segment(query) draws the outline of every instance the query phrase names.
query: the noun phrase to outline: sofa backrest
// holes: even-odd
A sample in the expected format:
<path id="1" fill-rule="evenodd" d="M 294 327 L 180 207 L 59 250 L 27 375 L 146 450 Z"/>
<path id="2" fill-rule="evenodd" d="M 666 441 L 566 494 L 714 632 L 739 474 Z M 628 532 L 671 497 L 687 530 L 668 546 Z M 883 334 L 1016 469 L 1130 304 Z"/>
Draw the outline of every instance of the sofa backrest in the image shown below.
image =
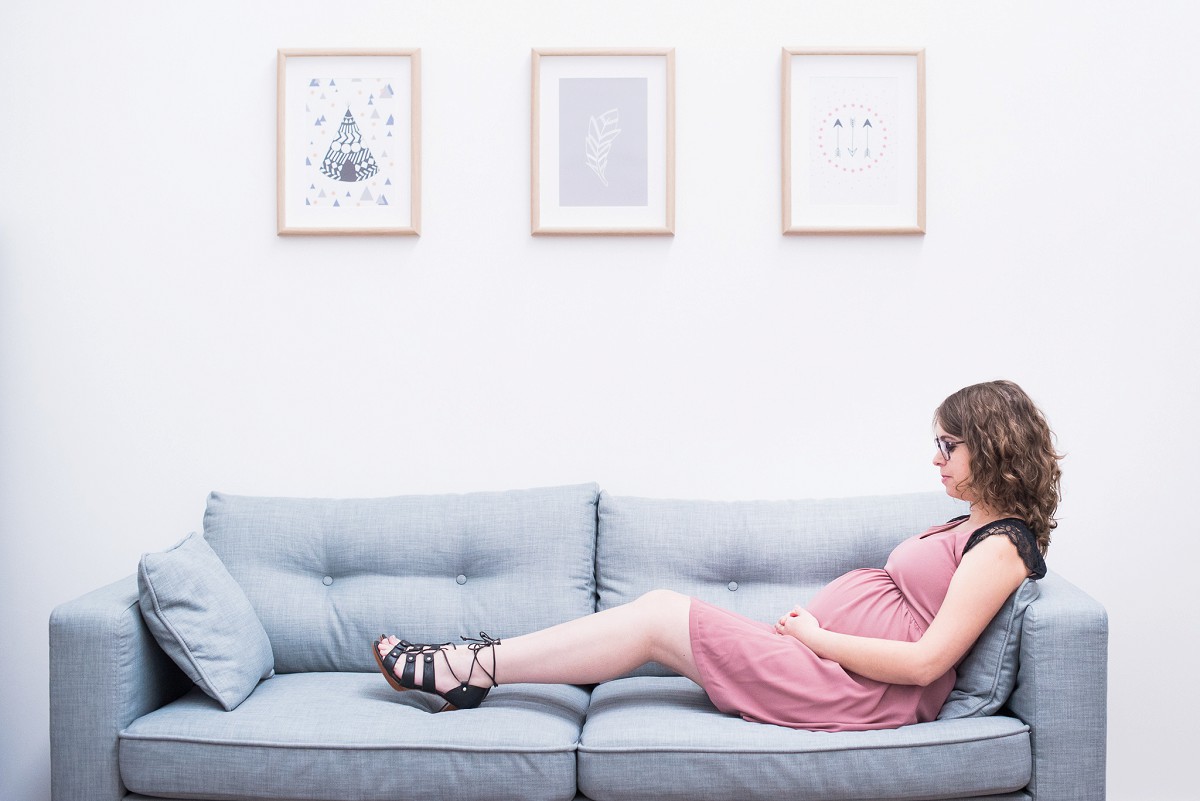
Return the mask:
<path id="1" fill-rule="evenodd" d="M 442 642 L 484 631 L 495 637 L 514 636 L 589 613 L 595 608 L 594 568 L 597 484 L 503 492 L 342 500 L 249 497 L 212 493 L 204 518 L 205 537 L 247 595 L 269 636 L 277 672 L 375 671 L 369 641 L 383 632 L 416 642 Z"/>
<path id="2" fill-rule="evenodd" d="M 861 567 L 882 567 L 898 542 L 966 511 L 966 506 L 940 492 L 822 500 L 736 501 L 665 500 L 615 496 L 602 491 L 599 501 L 597 568 L 598 609 L 605 609 L 627 602 L 656 587 L 676 590 L 755 619 L 770 622 L 797 603 L 806 603 L 818 589 L 841 574 Z M 653 665 L 636 673 L 666 675 L 663 668 Z"/>

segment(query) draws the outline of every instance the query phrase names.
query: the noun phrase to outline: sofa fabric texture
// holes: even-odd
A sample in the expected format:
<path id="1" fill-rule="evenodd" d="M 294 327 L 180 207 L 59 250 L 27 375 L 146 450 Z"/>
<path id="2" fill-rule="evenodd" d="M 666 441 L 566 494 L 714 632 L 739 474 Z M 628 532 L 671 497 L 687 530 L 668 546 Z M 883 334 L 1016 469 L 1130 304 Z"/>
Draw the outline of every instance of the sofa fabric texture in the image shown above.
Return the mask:
<path id="1" fill-rule="evenodd" d="M 882 567 L 892 549 L 904 539 L 964 512 L 965 505 L 940 493 L 825 500 L 753 501 L 714 501 L 670 500 L 616 496 L 600 493 L 597 544 L 598 605 L 601 610 L 628 602 L 650 589 L 669 587 L 754 619 L 770 621 L 839 576 L 858 567 Z"/>
<path id="2" fill-rule="evenodd" d="M 1011 717 L 991 717 L 981 721 L 915 724 L 898 729 L 830 734 L 748 722 L 734 716 L 714 715 L 702 688 L 681 677 L 633 677 L 605 683 L 595 689 L 579 749 L 580 788 L 587 796 L 622 801 L 640 801 L 646 797 L 640 782 L 653 773 L 670 778 L 656 787 L 654 799 L 689 801 L 740 799 L 744 801 L 775 801 L 782 798 L 848 799 L 883 798 L 925 799 L 943 794 L 970 796 L 988 792 L 1017 790 L 1027 785 L 1031 773 L 1029 726 Z"/>
<path id="3" fill-rule="evenodd" d="M 484 705 L 470 714 L 434 714 L 441 704 L 422 692 L 395 693 L 376 673 L 297 673 L 273 677 L 232 713 L 223 712 L 196 691 L 136 721 L 120 735 L 121 778 L 128 789 L 148 796 L 244 799 L 248 801 L 338 798 L 365 801 L 436 797 L 456 786 L 474 786 L 486 799 L 548 801 L 574 797 L 576 784 L 576 742 L 589 703 L 587 690 L 565 685 L 514 685 L 495 688 Z"/>
<path id="4" fill-rule="evenodd" d="M 56 607 L 50 621 L 52 792 L 54 801 L 143 801 L 178 797 L 201 801 L 332 801 L 510 799 L 601 801 L 776 799 L 1043 801 L 1098 799 L 1104 795 L 1107 620 L 1101 606 L 1054 572 L 1016 592 L 963 663 L 983 666 L 962 693 L 958 717 L 880 731 L 823 733 L 752 723 L 716 711 L 700 686 L 655 667 L 593 687 L 501 684 L 478 709 L 433 715 L 441 700 L 419 692 L 395 693 L 377 673 L 369 642 L 382 631 L 416 641 L 442 641 L 479 632 L 510 637 L 634 599 L 657 586 L 675 589 L 749 616 L 770 619 L 850 568 L 882 565 L 897 542 L 962 510 L 941 493 L 816 501 L 720 502 L 614 497 L 589 484 L 509 492 L 355 500 L 263 498 L 212 494 L 205 517 L 205 538 L 266 633 L 275 672 L 230 711 L 195 684 L 152 635 L 134 576 Z"/>
<path id="5" fill-rule="evenodd" d="M 144 618 L 159 645 L 197 686 L 229 712 L 248 697 L 260 680 L 272 676 L 274 664 L 270 641 L 245 593 L 201 535 L 193 532 L 167 551 L 144 554 L 138 568 L 139 603 Z"/>
<path id="6" fill-rule="evenodd" d="M 485 631 L 495 636 L 514 636 L 590 613 L 594 608 L 595 517 L 599 486 L 587 485 L 505 492 L 350 500 L 260 498 L 212 493 L 204 517 L 205 537 L 246 592 L 270 639 L 278 672 L 376 670 L 374 660 L 363 644 L 385 632 L 415 642 L 440 642 Z"/>

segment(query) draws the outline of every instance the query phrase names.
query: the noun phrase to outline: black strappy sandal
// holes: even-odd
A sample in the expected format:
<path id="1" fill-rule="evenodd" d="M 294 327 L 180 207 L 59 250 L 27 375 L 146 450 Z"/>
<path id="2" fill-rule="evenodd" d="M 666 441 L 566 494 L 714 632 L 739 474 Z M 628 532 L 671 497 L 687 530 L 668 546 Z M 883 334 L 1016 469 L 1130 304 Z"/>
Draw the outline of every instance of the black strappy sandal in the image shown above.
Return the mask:
<path id="1" fill-rule="evenodd" d="M 492 666 L 490 672 L 480 663 L 479 650 L 501 644 L 501 640 L 493 638 L 481 631 L 480 638 L 461 637 L 472 652 L 472 661 L 468 675 L 464 681 L 454 672 L 444 654 L 446 648 L 457 648 L 456 644 L 450 642 L 438 644 L 418 644 L 402 640 L 385 655 L 381 654 L 378 646 L 388 638 L 384 635 L 372 643 L 372 651 L 378 666 L 392 688 L 398 691 L 414 689 L 440 696 L 447 703 L 439 711 L 477 708 L 497 683 L 494 675 L 496 668 L 495 653 L 492 649 Z M 441 653 L 448 669 L 459 685 L 444 693 L 437 692 L 435 679 L 436 673 L 434 658 L 437 653 Z M 469 684 L 477 666 L 491 680 L 492 685 L 485 688 Z M 415 664 L 419 655 L 424 665 L 421 684 L 417 686 L 415 678 Z M 394 668 L 403 656 L 405 664 L 398 679 L 395 675 Z"/>

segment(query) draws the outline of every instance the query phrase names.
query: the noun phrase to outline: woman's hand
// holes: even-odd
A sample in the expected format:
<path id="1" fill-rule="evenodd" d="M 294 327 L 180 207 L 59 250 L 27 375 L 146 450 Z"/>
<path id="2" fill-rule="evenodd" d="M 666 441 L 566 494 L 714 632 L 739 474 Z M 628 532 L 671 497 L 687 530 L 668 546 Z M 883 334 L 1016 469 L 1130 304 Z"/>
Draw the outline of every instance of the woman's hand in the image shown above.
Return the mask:
<path id="1" fill-rule="evenodd" d="M 803 643 L 809 644 L 807 637 L 812 633 L 821 629 L 815 617 L 802 606 L 798 605 L 781 617 L 775 625 L 776 632 L 782 635 L 791 635 Z"/>

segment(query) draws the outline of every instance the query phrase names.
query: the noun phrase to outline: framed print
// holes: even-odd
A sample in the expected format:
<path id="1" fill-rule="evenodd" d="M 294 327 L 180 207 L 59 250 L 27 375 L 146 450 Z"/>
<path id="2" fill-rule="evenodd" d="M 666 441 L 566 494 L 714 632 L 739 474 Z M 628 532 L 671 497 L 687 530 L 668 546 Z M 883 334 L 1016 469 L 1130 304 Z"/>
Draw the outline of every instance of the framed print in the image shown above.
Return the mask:
<path id="1" fill-rule="evenodd" d="M 531 218 L 532 235 L 674 235 L 674 53 L 673 49 L 534 50 L 532 57 Z"/>
<path id="2" fill-rule="evenodd" d="M 783 229 L 784 234 L 921 234 L 925 233 L 925 146 L 924 53 L 923 49 L 784 49 L 783 58 L 782 103 L 782 191 Z"/>
<path id="3" fill-rule="evenodd" d="M 279 235 L 418 235 L 420 230 L 420 50 L 278 50 L 277 103 L 277 214 Z"/>

